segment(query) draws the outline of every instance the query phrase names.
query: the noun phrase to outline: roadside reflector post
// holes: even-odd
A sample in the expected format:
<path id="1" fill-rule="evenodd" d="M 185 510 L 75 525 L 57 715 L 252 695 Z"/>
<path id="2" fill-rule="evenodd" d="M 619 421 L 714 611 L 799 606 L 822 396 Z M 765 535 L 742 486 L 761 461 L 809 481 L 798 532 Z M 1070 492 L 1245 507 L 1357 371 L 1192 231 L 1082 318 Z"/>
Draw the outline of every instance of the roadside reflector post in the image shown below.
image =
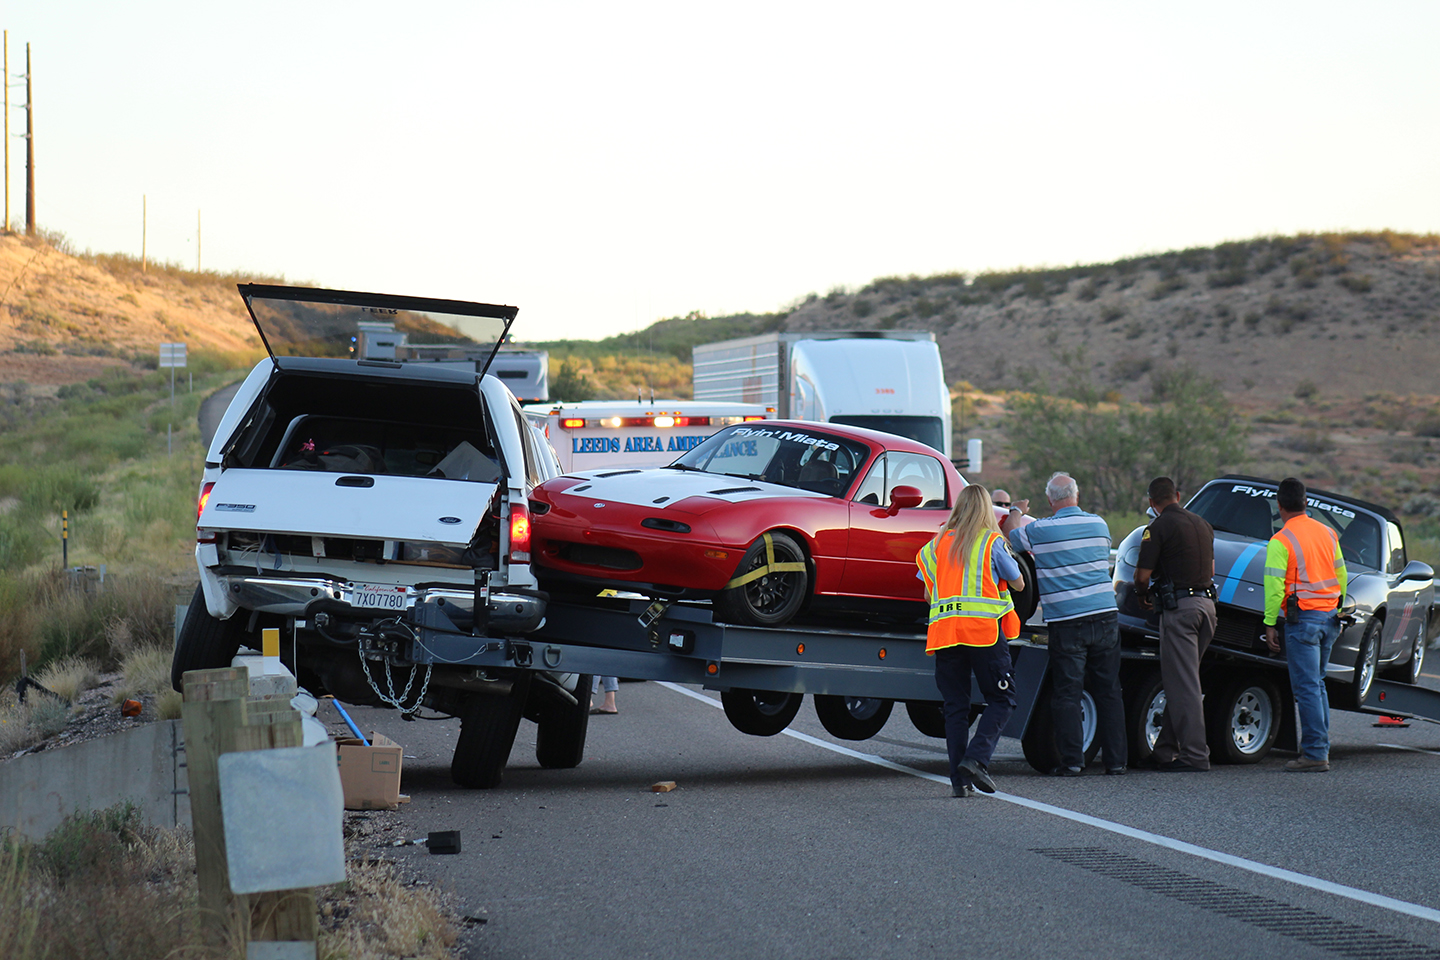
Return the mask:
<path id="1" fill-rule="evenodd" d="M 68 508 L 62 511 L 62 568 L 68 568 Z"/>

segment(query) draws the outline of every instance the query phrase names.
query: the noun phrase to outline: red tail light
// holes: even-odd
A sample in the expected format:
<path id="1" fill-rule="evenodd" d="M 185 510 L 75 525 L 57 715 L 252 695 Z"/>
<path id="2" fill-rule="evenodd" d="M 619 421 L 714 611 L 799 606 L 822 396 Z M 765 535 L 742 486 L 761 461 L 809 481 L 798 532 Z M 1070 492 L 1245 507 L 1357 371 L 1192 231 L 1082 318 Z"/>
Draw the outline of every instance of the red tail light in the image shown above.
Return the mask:
<path id="1" fill-rule="evenodd" d="M 212 481 L 204 484 L 197 502 L 197 525 L 211 494 L 215 483 Z M 208 536 L 202 536 L 197 526 L 197 543 L 216 543 L 216 537 L 213 533 Z"/>
<path id="2" fill-rule="evenodd" d="M 510 514 L 510 562 L 526 563 L 530 562 L 531 536 L 530 514 L 525 504 L 512 504 Z"/>

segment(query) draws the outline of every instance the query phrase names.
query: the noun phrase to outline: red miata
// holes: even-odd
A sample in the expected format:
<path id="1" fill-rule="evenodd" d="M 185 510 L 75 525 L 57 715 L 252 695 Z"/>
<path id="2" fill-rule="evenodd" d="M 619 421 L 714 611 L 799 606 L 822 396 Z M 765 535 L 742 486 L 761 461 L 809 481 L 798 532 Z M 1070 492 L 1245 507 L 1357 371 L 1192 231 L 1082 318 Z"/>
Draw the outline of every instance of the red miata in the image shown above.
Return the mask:
<path id="1" fill-rule="evenodd" d="M 902 437 L 849 426 L 796 421 L 765 421 L 727 427 L 665 468 L 643 470 L 614 467 L 565 475 L 538 486 L 531 501 L 537 573 L 547 589 L 568 593 L 609 586 L 662 598 L 713 598 L 718 620 L 764 626 L 785 624 L 803 610 L 828 607 L 880 613 L 912 620 L 925 616 L 922 583 L 916 576 L 915 554 L 941 528 L 965 480 L 939 451 Z"/>

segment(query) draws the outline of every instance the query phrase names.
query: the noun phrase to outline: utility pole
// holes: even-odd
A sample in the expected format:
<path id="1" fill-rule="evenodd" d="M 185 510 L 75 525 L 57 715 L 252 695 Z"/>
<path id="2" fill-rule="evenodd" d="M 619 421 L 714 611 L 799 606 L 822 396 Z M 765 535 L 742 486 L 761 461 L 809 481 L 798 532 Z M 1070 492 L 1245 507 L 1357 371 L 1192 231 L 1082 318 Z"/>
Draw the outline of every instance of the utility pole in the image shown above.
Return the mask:
<path id="1" fill-rule="evenodd" d="M 33 122 L 33 85 L 30 50 L 30 44 L 26 42 L 26 110 L 27 114 L 26 127 L 27 150 L 26 219 L 26 236 L 34 237 L 36 231 L 35 212 L 35 176 Z"/>
<path id="2" fill-rule="evenodd" d="M 197 208 L 197 273 L 201 272 L 201 211 Z"/>
<path id="3" fill-rule="evenodd" d="M 8 233 L 10 229 L 10 179 L 9 175 L 10 163 L 9 105 L 8 37 L 8 30 L 3 32 L 3 70 L 0 74 L 3 78 L 4 94 L 4 206 L 4 230 Z"/>
<path id="4" fill-rule="evenodd" d="M 146 272 L 146 250 L 148 223 L 148 199 L 147 195 L 142 194 L 142 274 Z"/>

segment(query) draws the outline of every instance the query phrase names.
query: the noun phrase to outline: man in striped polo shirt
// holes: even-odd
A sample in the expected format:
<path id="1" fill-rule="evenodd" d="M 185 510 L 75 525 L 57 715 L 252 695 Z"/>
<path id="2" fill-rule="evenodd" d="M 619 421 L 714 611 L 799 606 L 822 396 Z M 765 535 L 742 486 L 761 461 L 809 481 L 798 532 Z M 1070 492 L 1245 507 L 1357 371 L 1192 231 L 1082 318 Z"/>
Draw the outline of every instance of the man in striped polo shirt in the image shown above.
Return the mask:
<path id="1" fill-rule="evenodd" d="M 1107 774 L 1120 775 L 1126 773 L 1127 751 L 1119 671 L 1121 661 L 1115 595 L 1109 572 L 1110 533 L 1104 519 L 1078 508 L 1078 484 L 1070 475 L 1057 471 L 1044 488 L 1054 515 L 1011 530 L 1009 540 L 1016 549 L 1033 555 L 1040 600 L 1049 636 L 1054 734 L 1060 765 L 1050 772 L 1058 776 L 1079 776 L 1085 771 L 1080 707 L 1082 691 L 1088 689 L 1098 710 L 1096 735 Z"/>

